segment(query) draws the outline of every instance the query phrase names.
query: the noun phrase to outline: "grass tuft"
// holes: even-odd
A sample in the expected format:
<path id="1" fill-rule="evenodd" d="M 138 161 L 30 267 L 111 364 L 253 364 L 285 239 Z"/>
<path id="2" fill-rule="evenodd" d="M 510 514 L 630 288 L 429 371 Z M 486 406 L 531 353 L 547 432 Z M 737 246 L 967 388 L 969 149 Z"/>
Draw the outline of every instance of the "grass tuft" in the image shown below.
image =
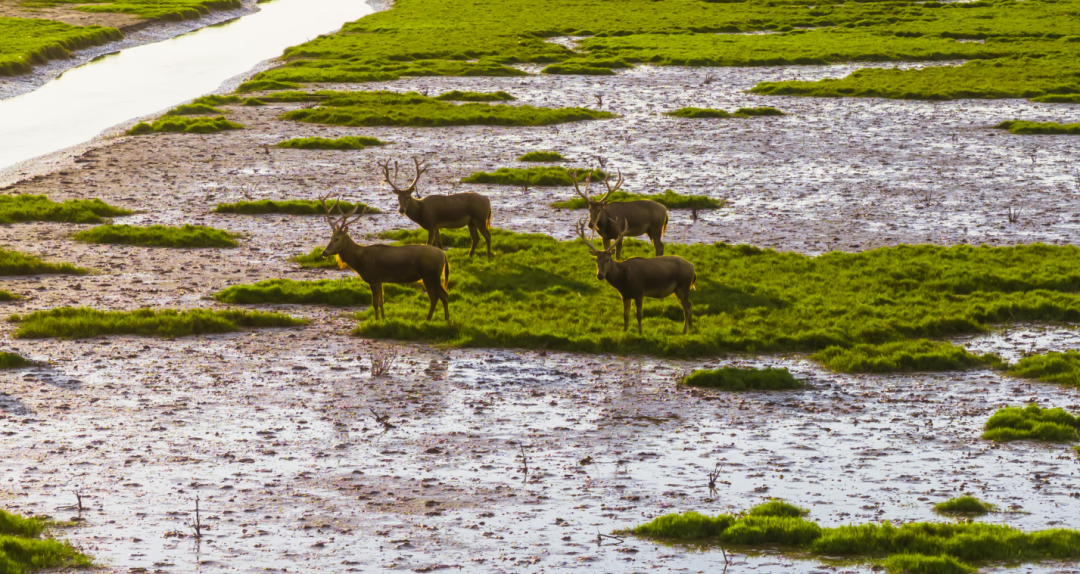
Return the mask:
<path id="1" fill-rule="evenodd" d="M 443 101 L 457 101 L 480 102 L 503 101 L 512 101 L 516 99 L 510 94 L 504 91 L 498 91 L 490 93 L 482 92 L 464 91 L 455 90 L 438 95 L 435 99 Z"/>
<path id="2" fill-rule="evenodd" d="M 371 137 L 347 136 L 342 138 L 332 139 L 318 137 L 298 138 L 282 141 L 275 146 L 281 148 L 306 149 L 345 150 L 361 150 L 369 147 L 386 145 L 384 141 Z"/>
<path id="3" fill-rule="evenodd" d="M 743 118 L 787 115 L 775 108 L 769 107 L 747 108 L 740 108 L 735 112 L 731 113 L 724 110 L 692 107 L 685 107 L 669 112 L 665 112 L 665 115 L 682 118 L 700 119 L 705 118 L 718 118 L 722 119 L 735 118 Z"/>
<path id="4" fill-rule="evenodd" d="M 593 76 L 606 75 L 615 75 L 614 70 L 610 67 L 578 62 L 569 62 L 564 64 L 553 64 L 544 68 L 541 72 L 545 74 L 566 75 L 589 75 Z"/>
<path id="5" fill-rule="evenodd" d="M 129 215 L 130 211 L 110 206 L 99 199 L 85 200 L 69 200 L 62 203 L 56 203 L 42 195 L 32 195 L 22 194 L 15 196 L 0 196 L 0 224 L 30 221 L 52 221 L 76 223 L 102 223 L 104 217 L 111 217 Z"/>
<path id="6" fill-rule="evenodd" d="M 261 200 L 257 201 L 244 201 L 226 204 L 220 204 L 214 209 L 214 213 L 255 215 L 270 214 L 315 215 L 325 215 L 322 205 L 316 200 Z M 332 211 L 336 211 L 338 207 L 346 213 L 350 213 L 357 204 L 343 201 L 339 204 L 331 200 L 328 205 Z M 360 203 L 358 212 L 365 212 L 369 214 L 382 213 L 376 208 Z"/>
<path id="7" fill-rule="evenodd" d="M 1049 442 L 1067 442 L 1080 439 L 1080 418 L 1069 413 L 1060 408 L 1045 409 L 1033 404 L 1023 408 L 1015 407 L 1005 407 L 995 412 L 986 422 L 983 438 L 1000 442 L 1019 440 L 1033 440 Z"/>
<path id="8" fill-rule="evenodd" d="M 669 514 L 660 516 L 647 523 L 629 530 L 628 532 L 641 536 L 685 541 L 690 540 L 699 540 L 717 537 L 733 524 L 736 519 L 730 515 L 708 516 L 692 511 L 679 514 Z"/>
<path id="9" fill-rule="evenodd" d="M 765 503 L 763 503 L 751 508 L 747 513 L 750 516 L 766 516 L 796 518 L 800 518 L 808 515 L 810 510 L 793 505 L 781 499 L 773 499 Z"/>
<path id="10" fill-rule="evenodd" d="M 158 225 L 143 227 L 124 225 L 104 225 L 77 233 L 72 237 L 76 240 L 88 243 L 134 245 L 148 247 L 193 248 L 204 248 L 208 247 L 227 248 L 238 247 L 235 239 L 237 235 L 222 230 L 200 226 L 186 225 L 182 227 L 173 227 Z"/>
<path id="11" fill-rule="evenodd" d="M 1080 388 L 1080 352 L 1069 350 L 1062 353 L 1052 352 L 1041 355 L 1034 355 L 1023 358 L 1015 364 L 1010 366 L 1009 370 L 1013 375 L 1076 388 Z"/>
<path id="12" fill-rule="evenodd" d="M 16 369 L 31 365 L 32 362 L 16 354 L 8 352 L 0 352 L 0 369 Z M 6 522 L 12 515 L 8 515 L 0 511 L 0 534 L 6 533 L 9 526 Z"/>
<path id="13" fill-rule="evenodd" d="M 0 247 L 0 276 L 14 276 L 48 274 L 61 274 L 82 275 L 90 272 L 87 270 L 67 263 L 55 264 L 45 262 L 36 257 L 18 252 L 5 250 Z"/>
<path id="14" fill-rule="evenodd" d="M 140 122 L 127 131 L 127 135 L 140 135 L 165 132 L 207 134 L 230 130 L 243 129 L 242 125 L 227 120 L 224 116 L 210 117 L 198 117 L 166 116 L 150 123 Z"/>
<path id="15" fill-rule="evenodd" d="M 245 329 L 289 327 L 307 324 L 305 320 L 295 319 L 284 314 L 231 310 L 214 310 L 198 309 L 185 311 L 144 309 L 133 311 L 102 311 L 86 308 L 67 308 L 38 311 L 22 316 L 14 315 L 8 320 L 20 324 L 14 336 L 18 338 L 34 339 L 45 338 L 78 339 L 110 335 L 131 335 L 172 338 L 193 335 L 233 332 Z"/>
<path id="16" fill-rule="evenodd" d="M 934 505 L 934 510 L 940 513 L 957 513 L 984 514 L 996 511 L 996 506 L 992 504 L 984 502 L 976 498 L 969 496 L 964 496 L 950 499 Z"/>
<path id="17" fill-rule="evenodd" d="M 888 572 L 896 574 L 972 574 L 976 569 L 949 556 L 930 556 L 919 554 L 895 554 L 886 558 L 882 564 Z"/>
<path id="18" fill-rule="evenodd" d="M 568 161 L 562 154 L 552 151 L 532 151 L 534 152 L 529 152 L 517 158 L 518 161 L 527 162 L 545 162 Z"/>
<path id="19" fill-rule="evenodd" d="M 39 538 L 49 522 L 38 518 L 25 518 L 0 510 L 0 574 L 22 574 L 47 569 L 51 570 L 70 567 L 83 568 L 91 566 L 90 558 L 79 553 L 67 543 L 51 539 L 43 540 Z"/>
<path id="20" fill-rule="evenodd" d="M 207 114 L 223 114 L 223 112 L 209 105 L 201 103 L 193 103 L 191 104 L 183 104 L 172 109 L 165 113 L 166 116 L 181 116 Z"/>
<path id="21" fill-rule="evenodd" d="M 372 300 L 369 287 L 357 278 L 310 281 L 296 281 L 284 279 L 272 279 L 249 285 L 240 285 L 227 288 L 215 294 L 213 298 L 222 302 L 236 304 L 298 304 L 340 306 L 349 306 L 370 305 Z"/>
<path id="22" fill-rule="evenodd" d="M 242 102 L 243 98 L 233 95 L 223 95 L 211 94 L 209 95 L 202 96 L 190 102 L 193 105 L 217 106 L 224 105 L 237 104 Z"/>
<path id="23" fill-rule="evenodd" d="M 91 47 L 122 39 L 123 35 L 118 29 L 95 26 L 76 26 L 50 20 L 0 17 L 0 77 L 29 73 L 34 65 L 46 64 L 49 60 L 70 58 L 72 51 Z"/>
<path id="24" fill-rule="evenodd" d="M 1037 122 L 1014 120 L 1016 121 L 1004 121 L 993 127 L 1000 129 L 1005 129 L 1014 134 L 1023 135 L 1035 135 L 1039 134 L 1048 135 L 1080 135 L 1080 123 L 1068 124 L 1062 124 L 1050 122 L 1041 123 Z"/>
<path id="25" fill-rule="evenodd" d="M 506 185 L 521 186 L 572 186 L 573 182 L 568 173 L 568 169 L 561 166 L 527 167 L 525 168 L 500 168 L 493 172 L 477 172 L 461 179 L 461 183 Z M 591 174 L 593 181 L 601 181 L 607 176 L 604 172 L 597 169 L 589 170 L 585 168 L 570 168 L 569 171 L 576 174 L 580 181 Z"/>
<path id="26" fill-rule="evenodd" d="M 1000 359 L 995 355 L 973 355 L 963 348 L 944 342 L 937 342 L 922 339 L 894 342 L 878 345 L 863 344 L 850 347 L 830 347 L 817 353 L 812 357 L 836 372 L 858 373 L 873 373 L 927 371 L 953 371 L 1000 364 Z"/>
<path id="27" fill-rule="evenodd" d="M 610 202 L 621 202 L 641 200 L 652 200 L 670 209 L 713 210 L 721 208 L 727 203 L 723 200 L 719 200 L 704 196 L 681 195 L 669 189 L 660 194 L 636 194 L 618 190 L 609 197 Z M 580 197 L 575 197 L 569 200 L 554 202 L 550 205 L 555 208 L 572 209 L 588 209 L 588 203 Z"/>
<path id="28" fill-rule="evenodd" d="M 791 390 L 804 388 L 805 384 L 795 379 L 787 369 L 776 369 L 770 368 L 762 369 L 725 367 L 717 370 L 697 370 L 682 379 L 680 383 L 689 386 L 708 388 L 714 388 L 729 391 L 764 390 Z"/>
<path id="29" fill-rule="evenodd" d="M 323 247 L 314 247 L 311 252 L 305 254 L 301 254 L 291 257 L 290 261 L 298 264 L 303 268 L 339 269 L 340 267 L 335 258 L 331 257 L 322 257 Z"/>

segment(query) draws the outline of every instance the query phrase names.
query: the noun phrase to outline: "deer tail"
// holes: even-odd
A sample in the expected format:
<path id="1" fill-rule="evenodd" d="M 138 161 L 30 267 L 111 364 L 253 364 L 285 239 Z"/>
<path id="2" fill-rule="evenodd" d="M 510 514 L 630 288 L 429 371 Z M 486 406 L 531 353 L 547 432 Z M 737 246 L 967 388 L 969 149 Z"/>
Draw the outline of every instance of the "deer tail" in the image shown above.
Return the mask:
<path id="1" fill-rule="evenodd" d="M 443 271 L 443 279 L 442 284 L 444 291 L 448 292 L 448 283 L 450 275 L 450 265 L 447 259 L 444 264 Z"/>
<path id="2" fill-rule="evenodd" d="M 663 238 L 663 237 L 666 233 L 667 228 L 669 219 L 667 212 L 665 212 L 665 219 L 663 223 L 662 229 L 660 237 Z"/>
<path id="3" fill-rule="evenodd" d="M 486 222 L 486 227 L 490 229 L 491 225 L 491 221 L 493 212 L 489 206 L 489 211 Z"/>
<path id="4" fill-rule="evenodd" d="M 696 290 L 696 273 L 695 271 L 691 278 L 690 289 L 692 290 Z"/>

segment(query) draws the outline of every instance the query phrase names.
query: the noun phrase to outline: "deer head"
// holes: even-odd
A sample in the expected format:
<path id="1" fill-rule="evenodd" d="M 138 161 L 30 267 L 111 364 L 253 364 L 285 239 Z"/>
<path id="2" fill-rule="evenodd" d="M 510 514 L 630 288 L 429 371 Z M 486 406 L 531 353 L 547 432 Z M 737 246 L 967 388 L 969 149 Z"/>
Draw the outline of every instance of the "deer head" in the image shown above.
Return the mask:
<path id="1" fill-rule="evenodd" d="M 322 253 L 323 257 L 336 255 L 342 252 L 352 241 L 348 234 L 348 227 L 366 213 L 366 209 L 358 215 L 356 214 L 360 207 L 359 202 L 347 216 L 341 208 L 340 194 L 335 202 L 338 213 L 341 217 L 336 219 L 325 202 L 329 197 L 329 193 L 320 197 L 319 201 L 324 210 L 326 219 L 332 229 L 332 236 L 329 243 Z"/>
<path id="2" fill-rule="evenodd" d="M 427 171 L 426 160 L 422 160 L 414 157 L 415 175 L 411 183 L 406 187 L 402 188 L 398 186 L 397 181 L 399 170 L 399 165 L 397 161 L 394 161 L 393 177 L 391 177 L 390 170 L 390 159 L 378 164 L 382 170 L 384 175 L 384 179 L 391 187 L 393 192 L 398 196 L 399 204 L 399 213 L 403 215 L 406 213 L 406 206 L 413 200 L 412 195 L 415 192 L 419 196 L 416 186 L 422 174 Z"/>
<path id="3" fill-rule="evenodd" d="M 621 170 L 619 170 L 617 180 L 613 186 L 608 178 L 604 178 L 603 182 L 608 192 L 598 199 L 589 198 L 588 191 L 591 180 L 591 171 L 584 181 L 584 192 L 579 185 L 578 172 L 567 172 L 573 183 L 576 192 L 588 203 L 589 213 L 588 227 L 591 229 L 596 229 L 599 222 L 606 218 L 605 209 L 610 202 L 610 198 L 613 193 L 621 188 L 623 181 L 621 174 Z"/>
<path id="4" fill-rule="evenodd" d="M 616 248 L 618 241 L 605 250 L 600 250 L 596 249 L 590 240 L 585 237 L 585 221 L 577 223 L 576 229 L 578 236 L 586 245 L 589 249 L 592 256 L 595 258 L 597 267 L 597 280 L 604 280 L 607 275 L 615 264 L 615 260 L 613 254 Z M 628 223 L 624 223 L 622 230 L 618 238 L 621 240 L 628 227 Z"/>

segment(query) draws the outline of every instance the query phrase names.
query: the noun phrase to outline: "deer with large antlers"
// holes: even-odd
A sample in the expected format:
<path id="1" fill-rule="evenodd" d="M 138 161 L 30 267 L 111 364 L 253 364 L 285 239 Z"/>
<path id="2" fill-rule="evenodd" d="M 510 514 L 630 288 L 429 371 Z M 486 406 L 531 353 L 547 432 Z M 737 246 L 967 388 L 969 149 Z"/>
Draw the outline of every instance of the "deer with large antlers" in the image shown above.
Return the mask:
<path id="1" fill-rule="evenodd" d="M 385 245 L 358 246 L 349 236 L 347 228 L 365 213 L 356 214 L 359 204 L 347 215 L 341 209 L 339 200 L 337 204 L 339 218 L 335 219 L 325 202 L 329 195 L 318 198 L 332 229 L 332 237 L 322 253 L 323 257 L 336 256 L 339 263 L 355 271 L 370 287 L 376 319 L 385 318 L 383 283 L 409 284 L 422 281 L 430 301 L 428 320 L 432 319 L 437 303 L 441 301 L 444 308 L 444 318 L 449 321 L 448 302 L 448 284 L 450 269 L 446 255 L 441 249 L 426 245 L 389 246 Z"/>
<path id="2" fill-rule="evenodd" d="M 613 186 L 607 176 L 602 180 L 608 192 L 598 199 L 591 198 L 588 193 L 592 176 L 591 172 L 582 183 L 578 178 L 579 174 L 568 171 L 576 192 L 587 202 L 589 211 L 589 227 L 602 237 L 605 250 L 615 241 L 615 258 L 622 260 L 622 236 L 633 237 L 648 235 L 653 244 L 656 256 L 662 256 L 665 250 L 662 241 L 668 222 L 668 212 L 666 207 L 652 200 L 639 200 L 624 202 L 612 202 L 610 197 L 622 187 L 623 179 L 619 170 L 617 180 Z M 616 221 L 621 222 L 628 227 L 624 230 L 616 225 Z M 584 192 L 579 184 L 584 183 Z"/>
<path id="3" fill-rule="evenodd" d="M 431 196 L 421 199 L 413 195 L 417 190 L 417 184 L 421 176 L 427 170 L 426 161 L 414 158 L 415 176 L 410 184 L 403 188 L 398 186 L 397 180 L 399 169 L 398 163 L 394 161 L 392 177 L 390 171 L 390 159 L 379 163 L 386 182 L 397 196 L 399 203 L 399 213 L 404 215 L 428 232 L 428 244 L 443 249 L 440 229 L 456 229 L 468 226 L 471 239 L 470 258 L 479 244 L 479 235 L 482 234 L 486 240 L 488 257 L 492 257 L 491 246 L 490 225 L 492 213 L 490 202 L 487 197 L 473 192 L 468 192 L 442 196 Z"/>
<path id="4" fill-rule="evenodd" d="M 612 256 L 615 245 L 598 251 L 585 236 L 585 221 L 577 223 L 577 235 L 588 247 L 597 264 L 597 279 L 606 281 L 620 293 L 624 306 L 624 331 L 628 330 L 631 301 L 635 304 L 639 336 L 642 332 L 643 304 L 644 297 L 665 298 L 674 294 L 681 303 L 684 316 L 684 335 L 692 328 L 692 306 L 689 296 L 689 291 L 695 288 L 696 274 L 693 264 L 678 256 L 659 256 L 652 258 L 632 258 L 620 261 Z M 621 231 L 616 238 L 616 246 L 630 226 L 623 221 Z"/>

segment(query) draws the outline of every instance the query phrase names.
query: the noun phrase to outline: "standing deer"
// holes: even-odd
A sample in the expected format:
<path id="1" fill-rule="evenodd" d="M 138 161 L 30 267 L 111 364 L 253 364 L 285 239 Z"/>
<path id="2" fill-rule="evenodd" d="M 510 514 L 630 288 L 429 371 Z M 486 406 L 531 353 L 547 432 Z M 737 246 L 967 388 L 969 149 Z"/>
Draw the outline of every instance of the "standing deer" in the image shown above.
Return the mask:
<path id="1" fill-rule="evenodd" d="M 605 280 L 621 294 L 624 306 L 624 331 L 628 330 L 631 300 L 635 303 L 639 336 L 642 332 L 643 297 L 665 298 L 674 294 L 682 305 L 684 316 L 684 335 L 692 326 L 692 306 L 689 296 L 690 289 L 695 289 L 696 274 L 693 264 L 678 256 L 659 256 L 652 258 L 632 258 L 621 261 L 612 258 L 612 250 L 616 247 L 609 247 L 601 251 L 596 249 L 590 240 L 585 238 L 585 221 L 577 224 L 577 235 L 588 247 L 592 255 L 596 260 L 598 280 Z M 629 226 L 625 221 L 616 239 L 618 245 Z"/>
<path id="2" fill-rule="evenodd" d="M 428 244 L 443 248 L 439 229 L 455 229 L 468 226 L 471 239 L 470 258 L 479 244 L 478 232 L 484 236 L 487 246 L 487 256 L 491 257 L 491 239 L 489 229 L 492 213 L 490 202 L 485 196 L 472 192 L 461 193 L 444 196 L 432 196 L 422 199 L 413 197 L 418 180 L 427 169 L 424 161 L 414 158 L 416 174 L 412 182 L 405 189 L 397 186 L 398 162 L 394 161 L 394 173 L 391 179 L 389 160 L 379 163 L 386 181 L 397 195 L 399 203 L 399 213 L 405 215 L 428 232 Z"/>
<path id="3" fill-rule="evenodd" d="M 361 217 L 363 212 L 350 221 L 359 208 L 359 204 L 347 215 L 340 209 L 340 199 L 337 203 L 340 219 L 335 219 L 325 202 L 329 194 L 319 199 L 332 230 L 332 236 L 321 256 L 336 256 L 339 265 L 346 266 L 354 271 L 370 286 L 376 319 L 385 318 L 383 283 L 411 284 L 421 280 L 430 300 L 430 307 L 427 320 L 431 320 L 438 302 L 443 302 L 445 320 L 449 321 L 448 302 L 448 284 L 450 269 L 445 253 L 439 249 L 426 245 L 391 246 L 381 245 L 362 246 L 355 243 L 348 234 L 348 227 Z"/>
<path id="4" fill-rule="evenodd" d="M 588 192 L 592 173 L 584 179 L 585 191 L 580 188 L 576 173 L 568 172 L 576 191 L 587 203 L 589 210 L 589 228 L 595 230 L 602 238 L 605 251 L 616 237 L 615 259 L 622 259 L 622 240 L 619 229 L 614 222 L 619 221 L 627 225 L 626 236 L 634 237 L 647 234 L 654 246 L 656 256 L 662 256 L 664 251 L 662 240 L 668 221 L 668 212 L 666 207 L 652 200 L 640 200 L 624 202 L 610 202 L 611 195 L 621 187 L 623 180 L 620 170 L 616 184 L 611 185 L 606 177 L 603 182 L 608 192 L 596 200 L 589 197 Z"/>

